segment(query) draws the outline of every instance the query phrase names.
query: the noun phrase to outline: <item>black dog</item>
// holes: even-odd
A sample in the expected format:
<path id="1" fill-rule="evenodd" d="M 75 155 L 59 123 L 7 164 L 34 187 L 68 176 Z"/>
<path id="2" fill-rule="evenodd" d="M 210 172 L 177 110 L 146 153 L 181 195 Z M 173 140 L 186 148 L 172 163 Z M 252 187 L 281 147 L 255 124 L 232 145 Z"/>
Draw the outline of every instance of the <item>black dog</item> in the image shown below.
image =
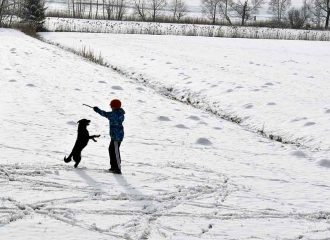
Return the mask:
<path id="1" fill-rule="evenodd" d="M 89 139 L 91 139 L 95 142 L 98 142 L 94 139 L 100 137 L 100 135 L 95 135 L 89 136 L 89 133 L 87 129 L 88 124 L 89 126 L 90 120 L 84 119 L 82 119 L 78 121 L 78 132 L 77 139 L 74 146 L 72 151 L 68 157 L 69 158 L 64 157 L 64 161 L 67 163 L 70 162 L 72 157 L 75 162 L 74 168 L 75 167 L 76 168 L 79 164 L 81 160 L 81 154 L 82 150 L 86 147 L 89 141 Z"/>

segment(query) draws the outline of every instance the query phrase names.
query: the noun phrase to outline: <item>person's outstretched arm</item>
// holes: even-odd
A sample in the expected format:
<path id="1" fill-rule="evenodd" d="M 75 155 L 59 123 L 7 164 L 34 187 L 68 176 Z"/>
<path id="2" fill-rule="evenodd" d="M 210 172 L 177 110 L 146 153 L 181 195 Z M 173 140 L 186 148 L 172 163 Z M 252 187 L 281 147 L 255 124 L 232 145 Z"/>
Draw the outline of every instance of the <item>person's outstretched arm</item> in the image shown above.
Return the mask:
<path id="1" fill-rule="evenodd" d="M 102 116 L 107 118 L 108 116 L 107 117 L 107 112 L 100 109 L 96 106 L 92 108 L 94 109 L 93 110 Z"/>

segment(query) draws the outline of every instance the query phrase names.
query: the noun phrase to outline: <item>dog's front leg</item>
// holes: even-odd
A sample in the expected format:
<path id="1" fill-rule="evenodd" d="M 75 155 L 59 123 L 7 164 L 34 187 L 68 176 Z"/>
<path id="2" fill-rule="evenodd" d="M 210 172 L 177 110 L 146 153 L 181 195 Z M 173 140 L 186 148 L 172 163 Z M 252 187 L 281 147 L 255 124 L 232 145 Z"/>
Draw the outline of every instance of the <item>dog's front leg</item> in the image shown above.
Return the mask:
<path id="1" fill-rule="evenodd" d="M 95 142 L 97 142 L 95 138 L 99 138 L 101 136 L 99 135 L 93 135 L 88 138 L 91 139 Z"/>

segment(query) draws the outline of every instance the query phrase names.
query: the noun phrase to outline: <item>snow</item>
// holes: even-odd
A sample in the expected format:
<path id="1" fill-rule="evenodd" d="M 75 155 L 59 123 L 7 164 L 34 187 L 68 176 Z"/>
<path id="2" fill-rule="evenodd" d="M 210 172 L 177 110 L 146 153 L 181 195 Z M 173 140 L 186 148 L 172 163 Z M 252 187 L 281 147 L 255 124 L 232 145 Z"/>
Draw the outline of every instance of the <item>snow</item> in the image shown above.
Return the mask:
<path id="1" fill-rule="evenodd" d="M 329 168 L 323 166 L 329 160 L 327 150 L 312 151 L 308 148 L 285 145 L 262 137 L 238 125 L 222 119 L 208 112 L 160 95 L 157 91 L 112 70 L 87 61 L 71 53 L 13 30 L 0 29 L 0 84 L 0 124 L 2 131 L 0 142 L 0 239 L 70 239 L 191 239 L 327 239 L 330 235 L 330 211 Z M 109 143 L 108 122 L 81 103 L 96 105 L 105 110 L 111 98 L 120 98 L 127 113 L 125 123 L 126 137 L 121 147 L 123 175 L 115 175 L 105 172 L 109 165 L 107 149 Z M 92 142 L 84 149 L 82 161 L 78 169 L 63 162 L 64 155 L 70 152 L 76 137 L 76 122 L 82 118 L 90 119 L 89 133 L 102 135 L 97 143 Z M 96 39 L 109 41 L 104 53 L 112 50 L 113 60 L 118 59 L 107 35 L 88 35 Z M 126 68 L 133 68 L 134 51 L 130 51 L 132 59 L 126 59 Z M 129 55 L 118 44 L 124 58 Z M 173 64 L 186 63 L 187 59 L 179 60 Z M 176 46 L 172 46 L 168 50 L 169 56 Z M 162 57 L 155 51 L 152 58 Z M 158 67 L 158 74 L 162 74 L 164 69 Z M 162 38 L 165 49 L 167 37 Z M 156 63 L 149 58 L 147 64 Z M 82 39 L 82 35 L 76 35 L 76 39 Z M 169 70 L 167 80 L 172 76 Z"/>
<path id="2" fill-rule="evenodd" d="M 266 132 L 269 135 L 281 136 L 285 140 L 299 143 L 312 148 L 320 148 L 330 150 L 330 121 L 328 94 L 330 90 L 328 62 L 330 55 L 330 43 L 324 42 L 286 41 L 238 39 L 214 39 L 199 37 L 133 35 L 92 34 L 74 33 L 45 33 L 43 37 L 67 47 L 80 49 L 85 46 L 91 49 L 96 53 L 101 53 L 105 61 L 135 77 L 142 74 L 144 80 L 157 88 L 171 89 L 167 92 L 177 98 L 215 112 L 219 112 L 223 115 L 241 119 L 241 124 L 248 128 Z"/>

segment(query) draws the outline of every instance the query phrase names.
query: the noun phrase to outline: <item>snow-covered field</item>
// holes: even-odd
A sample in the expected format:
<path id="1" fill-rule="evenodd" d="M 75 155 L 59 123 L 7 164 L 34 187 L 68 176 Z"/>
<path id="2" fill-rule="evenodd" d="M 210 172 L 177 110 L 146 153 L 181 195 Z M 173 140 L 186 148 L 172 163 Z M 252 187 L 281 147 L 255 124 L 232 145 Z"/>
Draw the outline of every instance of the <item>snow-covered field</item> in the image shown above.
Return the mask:
<path id="1" fill-rule="evenodd" d="M 284 140 L 296 142 L 312 148 L 319 148 L 330 150 L 330 103 L 328 97 L 330 90 L 330 71 L 329 67 L 330 51 L 330 42 L 322 42 L 259 40 L 237 39 L 214 39 L 197 37 L 131 35 L 56 33 L 44 33 L 42 37 L 71 48 L 80 49 L 84 46 L 94 50 L 96 54 L 101 53 L 106 61 L 133 76 L 141 77 L 157 88 L 162 87 L 171 90 L 170 94 L 177 98 L 203 108 L 208 109 L 223 115 L 238 117 L 248 129 L 262 130 L 268 134 L 281 136 Z"/>
<path id="2" fill-rule="evenodd" d="M 164 35 L 200 36 L 215 37 L 241 38 L 264 39 L 276 39 L 297 40 L 330 41 L 330 31 L 305 30 L 287 29 L 276 28 L 254 27 L 229 26 L 211 25 L 183 24 L 162 23 L 152 22 L 111 21 L 107 20 L 74 19 L 68 18 L 51 18 L 46 18 L 45 27 L 48 31 L 55 32 L 74 32 L 97 33 L 133 34 Z"/>
<path id="3" fill-rule="evenodd" d="M 1 128 L 0 153 L 0 239 L 44 239 L 202 239 L 330 239 L 330 177 L 329 172 L 330 162 L 327 151 L 313 151 L 268 140 L 237 125 L 221 119 L 214 115 L 159 95 L 156 91 L 106 68 L 86 61 L 75 55 L 12 30 L 0 30 L 0 124 Z M 87 41 L 88 36 L 99 43 L 107 59 L 131 71 L 138 71 L 153 78 L 152 63 L 159 76 L 155 80 L 161 84 L 166 70 L 168 83 L 176 83 L 181 87 L 181 79 L 172 79 L 176 70 L 166 66 L 178 67 L 187 78 L 195 69 L 195 61 L 201 64 L 199 68 L 201 80 L 211 79 L 214 73 L 227 86 L 218 94 L 225 95 L 231 83 L 234 95 L 239 90 L 234 83 L 240 79 L 228 81 L 229 76 L 222 75 L 217 71 L 223 67 L 228 72 L 235 67 L 226 62 L 225 56 L 234 63 L 234 56 L 223 50 L 216 54 L 213 59 L 223 59 L 217 69 L 203 55 L 207 49 L 190 48 L 192 54 L 200 50 L 200 59 L 186 57 L 186 46 L 178 41 L 172 43 L 165 53 L 152 50 L 155 44 L 161 44 L 165 51 L 171 39 L 165 37 L 146 42 L 144 38 L 132 40 L 136 44 L 147 43 L 134 50 L 126 40 L 126 50 L 120 43 L 126 37 L 117 35 L 118 39 L 102 35 L 76 35 L 76 40 Z M 122 144 L 123 176 L 107 174 L 108 163 L 107 148 L 109 140 L 107 121 L 81 105 L 85 103 L 107 109 L 109 100 L 115 97 L 120 98 L 127 113 L 125 123 L 126 138 Z M 97 143 L 91 142 L 83 152 L 83 159 L 78 169 L 64 163 L 62 158 L 71 151 L 76 135 L 76 121 L 82 118 L 91 119 L 90 133 L 103 135 Z M 253 89 L 250 85 L 259 83 L 274 91 L 274 99 L 269 99 L 266 91 L 260 90 L 266 100 L 265 105 L 270 101 L 283 106 L 292 104 L 279 96 L 278 84 L 270 85 L 252 77 L 262 60 L 253 56 L 241 71 L 251 67 L 251 74 L 246 75 L 244 89 Z M 321 61 L 325 51 L 310 53 L 308 60 L 304 54 L 300 61 L 312 61 L 316 55 Z M 262 63 L 264 76 L 270 78 L 276 71 L 264 66 L 273 64 L 268 61 Z M 71 44 L 68 40 L 72 35 L 48 35 L 47 37 L 60 42 L 60 37 L 66 37 L 65 44 Z M 291 90 L 304 94 L 303 87 L 294 85 Z M 145 72 L 140 69 L 135 55 L 145 64 Z M 198 79 L 191 79 L 191 86 L 198 86 Z M 118 41 L 117 49 L 112 48 L 113 40 Z M 315 91 L 314 84 L 309 84 L 310 92 Z M 313 96 L 312 100 L 322 98 L 322 94 Z M 126 63 L 121 65 L 119 52 Z M 310 113 L 310 105 L 305 105 L 306 112 Z M 287 85 L 288 79 L 277 80 Z M 246 55 L 242 54 L 236 59 L 242 59 Z M 157 65 L 166 59 L 165 65 Z M 291 112 L 287 117 L 291 118 L 295 112 Z M 107 40 L 107 47 L 101 46 Z M 279 115 L 273 109 L 274 117 Z M 262 49 L 263 42 L 257 45 Z M 139 52 L 144 50 L 142 58 Z M 231 49 L 234 53 L 237 47 Z"/>

